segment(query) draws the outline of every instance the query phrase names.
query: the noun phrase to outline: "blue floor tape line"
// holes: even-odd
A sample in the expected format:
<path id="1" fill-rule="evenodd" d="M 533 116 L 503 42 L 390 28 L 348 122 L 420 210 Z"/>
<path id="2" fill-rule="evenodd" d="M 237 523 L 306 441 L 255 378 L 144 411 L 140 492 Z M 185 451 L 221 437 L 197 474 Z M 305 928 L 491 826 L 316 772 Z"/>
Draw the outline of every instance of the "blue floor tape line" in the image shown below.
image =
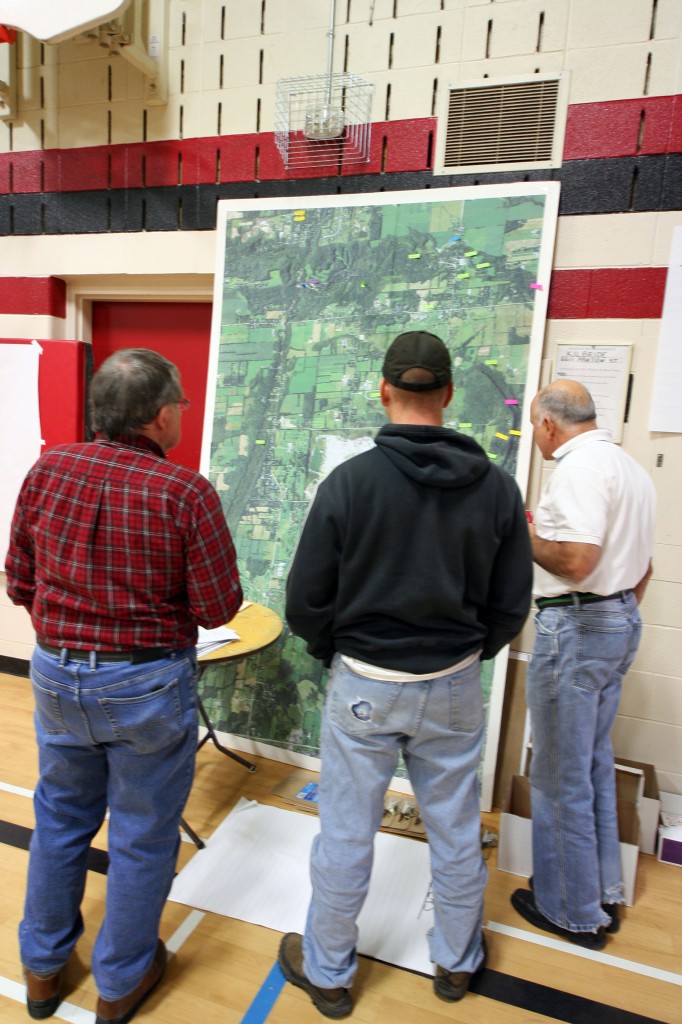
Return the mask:
<path id="1" fill-rule="evenodd" d="M 277 999 L 285 983 L 285 979 L 277 962 L 276 962 L 242 1020 L 241 1024 L 264 1024 L 272 1007 Z"/>

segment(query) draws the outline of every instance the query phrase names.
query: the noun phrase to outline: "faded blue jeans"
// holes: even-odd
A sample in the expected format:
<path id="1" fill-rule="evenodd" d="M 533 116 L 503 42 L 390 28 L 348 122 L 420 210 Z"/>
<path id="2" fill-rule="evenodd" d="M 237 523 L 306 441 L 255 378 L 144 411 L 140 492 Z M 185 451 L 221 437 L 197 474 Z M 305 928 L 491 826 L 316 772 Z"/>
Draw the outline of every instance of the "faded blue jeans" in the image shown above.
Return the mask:
<path id="1" fill-rule="evenodd" d="M 337 655 L 333 661 L 322 727 L 319 805 L 321 830 L 314 840 L 311 858 L 312 893 L 303 944 L 305 974 L 312 983 L 323 988 L 350 987 L 357 967 L 357 919 L 368 892 L 374 852 L 374 838 L 382 819 L 385 793 L 402 751 L 429 840 L 434 901 L 434 926 L 429 935 L 431 960 L 448 970 L 474 972 L 483 961 L 482 936 L 483 895 L 488 873 L 481 854 L 479 787 L 477 773 L 484 729 L 484 721 L 479 662 L 458 673 L 431 680 L 400 683 L 371 680 L 354 673 Z"/>
<path id="2" fill-rule="evenodd" d="M 160 917 L 174 875 L 179 839 L 179 820 L 191 786 L 197 743 L 196 660 L 194 647 L 176 652 L 170 657 L 142 664 L 100 662 L 93 670 L 88 663 L 56 657 L 36 648 L 32 658 L 31 675 L 36 706 L 35 722 L 39 751 L 40 778 L 35 793 L 35 828 L 31 842 L 24 916 L 19 928 L 21 963 L 38 975 L 54 972 L 65 964 L 84 928 L 80 908 L 86 880 L 88 849 L 110 806 L 108 837 L 109 864 L 105 916 L 92 953 L 92 970 L 100 995 L 109 1001 L 132 992 L 150 965 L 156 950 Z"/>
<path id="3" fill-rule="evenodd" d="M 623 903 L 623 894 L 617 816 L 614 759 L 610 733 L 618 710 L 622 681 L 636 654 L 641 634 L 641 620 L 634 595 L 580 606 L 548 607 L 536 614 L 536 642 L 527 673 L 527 701 L 530 712 L 532 741 L 531 778 L 533 849 L 533 886 L 537 908 L 553 923 L 576 932 L 591 932 L 610 922 L 600 903 Z"/>

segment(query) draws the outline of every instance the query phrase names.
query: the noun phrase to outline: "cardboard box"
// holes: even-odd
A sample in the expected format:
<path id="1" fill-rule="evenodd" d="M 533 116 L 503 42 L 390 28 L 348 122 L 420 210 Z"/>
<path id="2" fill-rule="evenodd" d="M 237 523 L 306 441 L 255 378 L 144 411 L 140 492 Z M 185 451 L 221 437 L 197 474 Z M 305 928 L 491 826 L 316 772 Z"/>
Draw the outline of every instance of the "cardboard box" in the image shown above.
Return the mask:
<path id="1" fill-rule="evenodd" d="M 642 773 L 643 781 L 643 786 L 638 808 L 641 828 L 640 852 L 655 855 L 657 847 L 658 830 L 661 804 L 655 766 L 624 758 L 616 757 L 616 767 L 628 768 Z"/>
<path id="2" fill-rule="evenodd" d="M 661 793 L 661 823 L 659 828 L 658 861 L 682 867 L 682 796 L 677 794 Z"/>
<path id="3" fill-rule="evenodd" d="M 532 832 L 530 782 L 526 776 L 514 776 L 510 782 L 500 817 L 500 831 L 497 862 L 498 869 L 530 878 L 533 872 L 532 853 Z M 640 787 L 639 777 L 631 773 L 617 772 L 618 800 L 618 818 L 620 841 L 621 863 L 626 905 L 633 906 L 639 846 L 640 830 L 637 808 L 637 797 Z"/>
<path id="4" fill-rule="evenodd" d="M 526 776 L 514 775 L 510 781 L 501 812 L 497 859 L 497 866 L 501 870 L 526 877 L 532 876 L 532 834 L 530 784 Z"/>

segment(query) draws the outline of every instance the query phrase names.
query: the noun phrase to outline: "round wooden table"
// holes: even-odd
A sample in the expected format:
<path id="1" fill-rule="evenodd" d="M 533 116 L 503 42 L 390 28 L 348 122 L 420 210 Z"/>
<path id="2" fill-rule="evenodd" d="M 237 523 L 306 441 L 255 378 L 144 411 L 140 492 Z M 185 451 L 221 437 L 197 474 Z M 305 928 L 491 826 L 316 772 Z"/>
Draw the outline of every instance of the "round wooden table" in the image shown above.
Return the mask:
<path id="1" fill-rule="evenodd" d="M 266 606 L 251 601 L 247 606 L 241 609 L 226 626 L 237 633 L 240 638 L 198 657 L 199 680 L 205 669 L 213 665 L 239 660 L 264 650 L 277 641 L 283 631 L 283 622 L 277 614 Z M 221 743 L 199 694 L 197 694 L 198 709 L 207 731 L 198 743 L 198 751 L 210 740 L 220 752 L 241 764 L 251 772 L 256 771 L 256 765 L 230 750 Z M 181 825 L 199 849 L 206 845 L 182 817 Z"/>
<path id="2" fill-rule="evenodd" d="M 198 664 L 204 668 L 216 663 L 236 660 L 264 650 L 278 639 L 283 629 L 283 621 L 272 609 L 252 601 L 237 613 L 235 617 L 227 624 L 227 628 L 234 630 L 241 638 L 199 657 Z"/>

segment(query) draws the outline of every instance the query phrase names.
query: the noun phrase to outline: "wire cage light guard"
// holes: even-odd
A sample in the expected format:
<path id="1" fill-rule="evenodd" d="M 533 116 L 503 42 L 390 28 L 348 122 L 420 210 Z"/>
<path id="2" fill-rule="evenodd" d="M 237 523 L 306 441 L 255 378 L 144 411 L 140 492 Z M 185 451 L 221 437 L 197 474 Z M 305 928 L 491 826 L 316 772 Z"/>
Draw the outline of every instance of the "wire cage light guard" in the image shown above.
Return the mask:
<path id="1" fill-rule="evenodd" d="M 332 73 L 325 75 L 282 78 L 277 84 L 275 115 L 275 141 L 287 169 L 312 168 L 332 164 L 365 163 L 369 161 L 371 134 L 371 112 L 373 85 L 351 73 Z"/>

